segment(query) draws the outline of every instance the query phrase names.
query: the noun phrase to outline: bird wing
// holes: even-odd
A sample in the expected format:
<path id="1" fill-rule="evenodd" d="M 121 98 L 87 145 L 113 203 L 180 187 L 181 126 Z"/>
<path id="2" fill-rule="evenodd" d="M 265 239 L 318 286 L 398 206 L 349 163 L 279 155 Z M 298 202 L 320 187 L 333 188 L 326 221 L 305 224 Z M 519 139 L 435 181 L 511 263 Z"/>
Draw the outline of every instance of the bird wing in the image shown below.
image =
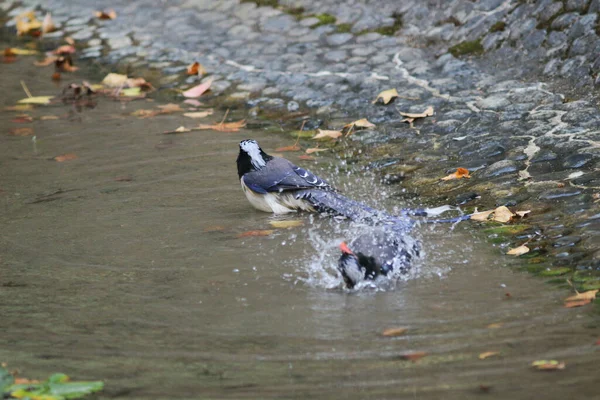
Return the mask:
<path id="1" fill-rule="evenodd" d="M 244 174 L 243 179 L 247 187 L 258 193 L 280 192 L 289 190 L 306 189 L 334 190 L 327 182 L 308 171 L 296 166 L 287 160 L 282 158 L 275 157 L 267 162 L 267 165 L 259 170 Z"/>

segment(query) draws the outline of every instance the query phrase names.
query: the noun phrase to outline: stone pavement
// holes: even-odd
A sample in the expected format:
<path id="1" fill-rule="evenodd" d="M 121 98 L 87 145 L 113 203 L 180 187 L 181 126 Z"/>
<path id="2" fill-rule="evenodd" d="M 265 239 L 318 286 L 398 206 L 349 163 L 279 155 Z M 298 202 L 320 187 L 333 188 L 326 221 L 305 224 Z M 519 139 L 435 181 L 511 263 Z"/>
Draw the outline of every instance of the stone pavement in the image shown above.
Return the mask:
<path id="1" fill-rule="evenodd" d="M 600 186 L 600 118 L 594 93 L 600 70 L 600 39 L 597 34 L 600 0 L 480 0 L 367 0 L 259 0 L 241 3 L 237 0 L 111 1 L 99 5 L 97 1 L 23 0 L 17 9 L 10 0 L 0 3 L 12 16 L 35 6 L 51 11 L 62 30 L 53 35 L 67 34 L 86 45 L 80 56 L 141 70 L 158 69 L 165 75 L 162 82 L 181 87 L 184 82 L 192 84 L 196 81 L 181 74 L 186 65 L 198 60 L 209 72 L 214 92 L 245 103 L 254 113 L 311 109 L 317 125 L 336 128 L 355 117 L 366 117 L 379 127 L 352 135 L 357 147 L 363 146 L 370 167 L 377 168 L 402 198 L 410 194 L 467 205 L 506 205 L 534 210 L 528 229 L 513 238 L 513 245 L 535 236 L 533 255 L 552 256 L 537 262 L 544 266 L 568 265 L 584 272 L 599 268 L 600 211 L 596 195 Z M 440 175 L 459 167 L 468 168 L 474 176 L 469 182 L 431 185 Z M 414 128 L 402 122 L 398 111 L 420 112 L 433 105 L 435 116 L 416 122 Z M 397 88 L 401 97 L 388 107 L 371 103 L 379 91 L 391 88 Z M 113 21 L 90 20 L 98 7 L 114 8 L 119 16 Z"/>

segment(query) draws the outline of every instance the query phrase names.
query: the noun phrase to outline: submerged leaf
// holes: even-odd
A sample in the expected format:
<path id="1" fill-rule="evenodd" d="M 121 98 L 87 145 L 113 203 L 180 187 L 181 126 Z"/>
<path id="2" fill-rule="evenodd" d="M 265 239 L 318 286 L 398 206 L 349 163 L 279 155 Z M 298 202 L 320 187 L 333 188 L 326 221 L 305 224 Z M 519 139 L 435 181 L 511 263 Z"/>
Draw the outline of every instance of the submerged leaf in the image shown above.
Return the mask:
<path id="1" fill-rule="evenodd" d="M 52 96 L 35 96 L 33 97 L 29 97 L 19 100 L 18 103 L 23 104 L 49 104 L 51 99 L 54 97 Z"/>
<path id="2" fill-rule="evenodd" d="M 39 52 L 35 50 L 24 49 L 18 48 L 6 48 L 4 54 L 5 56 L 24 55 L 35 55 L 39 54 Z"/>
<path id="3" fill-rule="evenodd" d="M 598 289 L 594 290 L 590 290 L 582 293 L 576 291 L 576 295 L 571 296 L 565 299 L 565 307 L 570 308 L 582 306 L 591 303 L 595 299 L 597 294 L 599 290 Z"/>
<path id="4" fill-rule="evenodd" d="M 198 119 L 200 118 L 204 118 L 208 116 L 213 114 L 214 110 L 213 109 L 209 109 L 207 110 L 195 112 L 184 113 L 183 115 L 186 117 Z"/>
<path id="5" fill-rule="evenodd" d="M 29 136 L 33 135 L 33 129 L 31 128 L 25 127 L 27 128 L 13 128 L 8 131 L 8 134 L 12 136 Z"/>
<path id="6" fill-rule="evenodd" d="M 236 132 L 247 125 L 245 120 L 241 120 L 232 122 L 215 124 L 211 125 L 205 124 L 201 124 L 195 129 L 204 130 L 208 130 L 210 129 L 223 132 Z"/>
<path id="7" fill-rule="evenodd" d="M 63 162 L 73 160 L 78 158 L 78 156 L 76 154 L 72 153 L 68 153 L 66 154 L 65 154 L 54 157 L 54 160 L 58 162 Z"/>
<path id="8" fill-rule="evenodd" d="M 316 134 L 312 139 L 318 140 L 319 139 L 337 139 L 343 135 L 344 134 L 340 131 L 334 130 L 326 130 L 318 129 Z"/>
<path id="9" fill-rule="evenodd" d="M 310 148 L 306 150 L 305 153 L 308 154 L 316 153 L 324 151 L 328 151 L 328 149 L 314 148 Z"/>
<path id="10" fill-rule="evenodd" d="M 556 360 L 538 360 L 533 362 L 532 362 L 531 366 L 536 369 L 539 370 L 560 370 L 565 369 L 566 365 L 564 362 L 560 362 Z"/>
<path id="11" fill-rule="evenodd" d="M 289 228 L 301 226 L 304 224 L 302 220 L 283 220 L 279 221 L 269 221 L 270 225 L 276 228 Z"/>
<path id="12" fill-rule="evenodd" d="M 489 352 L 484 352 L 479 354 L 478 358 L 482 360 L 490 357 L 498 355 L 500 353 L 497 351 L 487 351 Z"/>
<path id="13" fill-rule="evenodd" d="M 404 334 L 408 329 L 409 328 L 400 327 L 402 328 L 393 328 L 385 329 L 382 333 L 383 336 L 390 337 L 399 336 Z"/>
<path id="14" fill-rule="evenodd" d="M 291 152 L 300 151 L 302 150 L 300 146 L 296 145 L 292 145 L 290 146 L 280 147 L 275 150 L 277 152 Z"/>
<path id="15" fill-rule="evenodd" d="M 398 97 L 398 93 L 396 89 L 395 88 L 391 89 L 390 89 L 380 92 L 377 97 L 372 103 L 375 104 L 378 102 L 382 102 L 385 106 L 386 105 L 396 98 Z"/>
<path id="16" fill-rule="evenodd" d="M 248 237 L 263 236 L 268 236 L 275 232 L 273 231 L 275 230 L 251 230 L 253 231 L 249 231 L 241 233 L 235 236 L 238 238 Z"/>
<path id="17" fill-rule="evenodd" d="M 410 352 L 412 353 L 408 353 L 400 355 L 399 357 L 404 360 L 409 360 L 415 362 L 419 360 L 421 358 L 427 355 L 427 353 L 425 352 Z"/>

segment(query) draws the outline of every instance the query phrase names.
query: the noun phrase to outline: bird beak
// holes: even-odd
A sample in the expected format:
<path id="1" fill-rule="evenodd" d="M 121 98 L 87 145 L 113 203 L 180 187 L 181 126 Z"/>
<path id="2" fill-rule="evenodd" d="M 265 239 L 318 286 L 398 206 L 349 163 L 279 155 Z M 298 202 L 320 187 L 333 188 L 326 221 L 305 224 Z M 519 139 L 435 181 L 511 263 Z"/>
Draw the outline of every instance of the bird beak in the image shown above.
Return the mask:
<path id="1" fill-rule="evenodd" d="M 354 254 L 349 248 L 345 242 L 342 242 L 339 247 L 342 252 L 342 253 L 347 254 L 354 255 Z"/>

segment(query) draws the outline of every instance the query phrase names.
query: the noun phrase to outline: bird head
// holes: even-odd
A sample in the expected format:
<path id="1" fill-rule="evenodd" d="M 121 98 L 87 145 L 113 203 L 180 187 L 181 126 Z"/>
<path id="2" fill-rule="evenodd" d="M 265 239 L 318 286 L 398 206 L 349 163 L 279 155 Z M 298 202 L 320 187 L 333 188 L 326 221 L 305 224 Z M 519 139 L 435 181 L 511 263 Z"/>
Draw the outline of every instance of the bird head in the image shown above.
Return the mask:
<path id="1" fill-rule="evenodd" d="M 237 160 L 238 172 L 240 179 L 245 173 L 258 170 L 264 167 L 269 160 L 273 158 L 264 152 L 260 147 L 257 141 L 252 139 L 247 139 L 240 142 L 239 146 L 240 150 Z"/>

